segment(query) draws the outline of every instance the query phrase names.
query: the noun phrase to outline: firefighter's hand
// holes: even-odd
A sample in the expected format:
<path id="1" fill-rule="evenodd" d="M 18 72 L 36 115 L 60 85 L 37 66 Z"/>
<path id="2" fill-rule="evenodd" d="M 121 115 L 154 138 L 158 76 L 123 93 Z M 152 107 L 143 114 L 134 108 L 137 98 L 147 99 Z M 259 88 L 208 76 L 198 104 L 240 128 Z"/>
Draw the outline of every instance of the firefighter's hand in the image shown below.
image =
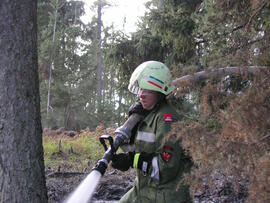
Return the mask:
<path id="1" fill-rule="evenodd" d="M 119 170 L 124 171 L 126 171 L 132 166 L 134 154 L 133 156 L 131 155 L 135 153 L 130 152 L 128 153 L 121 153 L 113 155 L 112 162 L 112 167 Z"/>
<path id="2" fill-rule="evenodd" d="M 143 107 L 141 103 L 142 102 L 137 102 L 135 103 L 130 107 L 128 112 L 129 116 L 133 114 L 134 113 L 136 113 L 140 115 L 145 115 L 148 111 L 145 109 Z"/>
<path id="3" fill-rule="evenodd" d="M 152 153 L 140 152 L 142 153 L 137 153 L 133 155 L 132 167 L 135 168 L 142 170 L 145 174 L 148 174 L 150 170 L 150 168 L 152 164 L 152 160 L 154 156 L 154 154 Z"/>

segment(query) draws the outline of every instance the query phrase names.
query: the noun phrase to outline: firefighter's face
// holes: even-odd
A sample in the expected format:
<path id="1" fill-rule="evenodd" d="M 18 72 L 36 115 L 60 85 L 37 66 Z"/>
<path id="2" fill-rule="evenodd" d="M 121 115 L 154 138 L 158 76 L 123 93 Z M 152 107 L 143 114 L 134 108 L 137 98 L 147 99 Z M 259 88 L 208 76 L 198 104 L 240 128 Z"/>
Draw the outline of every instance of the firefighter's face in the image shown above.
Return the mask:
<path id="1" fill-rule="evenodd" d="M 153 109 L 158 100 L 158 93 L 154 91 L 144 89 L 140 89 L 138 95 L 141 103 L 144 109 L 149 110 Z"/>

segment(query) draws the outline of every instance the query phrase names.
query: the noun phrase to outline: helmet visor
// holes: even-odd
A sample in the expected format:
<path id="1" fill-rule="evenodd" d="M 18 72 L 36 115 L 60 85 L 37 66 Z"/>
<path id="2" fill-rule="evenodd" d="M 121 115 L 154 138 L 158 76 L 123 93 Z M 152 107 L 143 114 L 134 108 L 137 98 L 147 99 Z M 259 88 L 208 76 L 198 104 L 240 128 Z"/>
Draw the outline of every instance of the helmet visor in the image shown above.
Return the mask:
<path id="1" fill-rule="evenodd" d="M 147 96 L 147 95 L 155 93 L 156 91 L 146 89 L 140 88 L 139 87 L 138 95 L 143 96 Z"/>
<path id="2" fill-rule="evenodd" d="M 132 93 L 137 95 L 139 92 L 139 88 L 140 90 L 139 85 L 137 79 L 135 82 L 131 84 L 131 82 L 128 87 L 128 88 L 131 93 L 132 91 Z"/>

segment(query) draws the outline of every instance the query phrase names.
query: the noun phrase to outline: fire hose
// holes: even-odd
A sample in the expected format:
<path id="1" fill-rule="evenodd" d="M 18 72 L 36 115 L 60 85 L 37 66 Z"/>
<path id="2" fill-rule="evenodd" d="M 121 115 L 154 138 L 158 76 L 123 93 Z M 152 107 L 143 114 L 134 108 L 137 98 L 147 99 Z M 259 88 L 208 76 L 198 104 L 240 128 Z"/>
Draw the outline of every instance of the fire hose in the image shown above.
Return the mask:
<path id="1" fill-rule="evenodd" d="M 129 116 L 127 121 L 114 132 L 114 138 L 108 135 L 104 135 L 99 138 L 100 143 L 104 146 L 105 152 L 101 160 L 99 160 L 93 168 L 91 172 L 82 182 L 77 188 L 67 199 L 64 203 L 86 203 L 90 200 L 101 177 L 105 172 L 109 163 L 112 159 L 118 148 L 123 145 L 128 143 L 131 136 L 131 131 L 135 126 L 144 116 L 134 113 Z M 106 143 L 108 139 L 110 147 L 107 147 Z"/>
<path id="2" fill-rule="evenodd" d="M 100 143 L 104 146 L 105 152 L 101 160 L 99 160 L 93 168 L 92 170 L 95 170 L 99 172 L 100 172 L 103 176 L 105 172 L 109 163 L 112 159 L 118 148 L 123 145 L 128 143 L 130 139 L 132 130 L 135 126 L 143 117 L 143 116 L 136 113 L 133 113 L 127 120 L 123 125 L 116 129 L 114 133 L 114 140 L 111 136 L 107 135 L 102 135 L 99 139 Z M 107 148 L 106 141 L 107 140 L 108 140 L 110 146 L 108 147 Z"/>

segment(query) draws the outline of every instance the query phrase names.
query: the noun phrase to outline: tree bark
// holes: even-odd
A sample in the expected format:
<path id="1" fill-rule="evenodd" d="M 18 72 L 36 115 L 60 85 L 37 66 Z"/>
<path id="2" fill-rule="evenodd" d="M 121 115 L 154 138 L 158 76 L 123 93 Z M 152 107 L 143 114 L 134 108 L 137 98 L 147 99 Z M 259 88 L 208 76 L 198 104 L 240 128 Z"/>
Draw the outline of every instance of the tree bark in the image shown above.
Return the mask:
<path id="1" fill-rule="evenodd" d="M 0 101 L 0 202 L 47 202 L 47 193 L 45 181 L 42 141 L 42 130 L 40 114 L 39 80 L 38 75 L 37 48 L 37 0 L 27 0 L 23 1 L 15 0 L 11 1 L 7 0 L 2 0 L 0 4 Z"/>

